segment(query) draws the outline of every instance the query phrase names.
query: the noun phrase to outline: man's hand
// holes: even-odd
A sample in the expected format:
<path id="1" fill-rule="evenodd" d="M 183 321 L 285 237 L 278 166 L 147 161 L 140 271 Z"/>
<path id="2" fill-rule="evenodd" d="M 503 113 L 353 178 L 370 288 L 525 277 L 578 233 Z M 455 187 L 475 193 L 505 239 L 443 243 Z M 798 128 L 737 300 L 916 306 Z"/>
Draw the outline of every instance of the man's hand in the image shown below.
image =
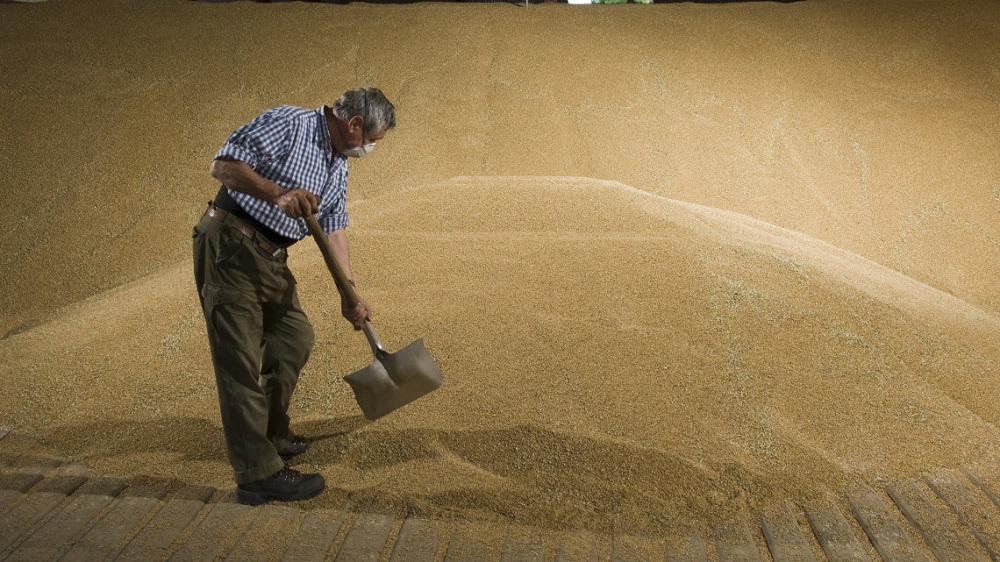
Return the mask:
<path id="1" fill-rule="evenodd" d="M 360 330 L 364 328 L 365 321 L 371 319 L 372 313 L 370 307 L 364 300 L 359 297 L 359 303 L 353 308 L 348 304 L 346 299 L 342 298 L 341 303 L 342 314 L 353 326 L 355 330 Z"/>
<path id="2" fill-rule="evenodd" d="M 273 202 L 284 212 L 290 217 L 296 219 L 315 214 L 318 212 L 319 201 L 317 196 L 305 189 L 298 189 L 284 190 Z"/>

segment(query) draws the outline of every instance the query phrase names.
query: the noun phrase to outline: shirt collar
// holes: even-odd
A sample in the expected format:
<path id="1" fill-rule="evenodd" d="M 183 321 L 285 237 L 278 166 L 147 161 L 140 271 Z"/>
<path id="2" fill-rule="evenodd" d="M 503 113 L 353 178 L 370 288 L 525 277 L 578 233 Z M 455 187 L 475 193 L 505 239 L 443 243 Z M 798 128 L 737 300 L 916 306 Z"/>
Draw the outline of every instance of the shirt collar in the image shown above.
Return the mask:
<path id="1" fill-rule="evenodd" d="M 317 129 L 317 142 L 326 150 L 327 150 L 330 156 L 336 156 L 337 154 L 332 145 L 332 141 L 326 117 L 326 111 L 328 110 L 328 106 L 324 105 L 317 109 L 317 114 L 321 125 Z"/>
<path id="2" fill-rule="evenodd" d="M 328 106 L 324 105 L 317 109 L 320 122 L 320 126 L 318 127 L 317 140 L 321 147 L 328 151 L 328 156 L 334 161 L 338 159 L 346 161 L 347 157 L 334 149 L 326 117 L 326 111 L 329 109 L 332 113 L 332 108 L 328 108 Z"/>

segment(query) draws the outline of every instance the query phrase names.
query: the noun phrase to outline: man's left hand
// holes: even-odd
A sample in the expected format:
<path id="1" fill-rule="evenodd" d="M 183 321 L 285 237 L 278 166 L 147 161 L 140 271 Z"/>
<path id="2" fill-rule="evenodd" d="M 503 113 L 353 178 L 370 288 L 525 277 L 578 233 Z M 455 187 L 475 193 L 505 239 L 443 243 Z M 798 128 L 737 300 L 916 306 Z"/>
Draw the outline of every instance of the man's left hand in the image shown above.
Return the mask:
<path id="1" fill-rule="evenodd" d="M 371 320 L 372 312 L 369 306 L 364 300 L 359 297 L 359 301 L 356 307 L 351 308 L 345 299 L 342 299 L 341 304 L 342 314 L 353 326 L 355 330 L 360 330 L 364 328 L 365 320 Z"/>

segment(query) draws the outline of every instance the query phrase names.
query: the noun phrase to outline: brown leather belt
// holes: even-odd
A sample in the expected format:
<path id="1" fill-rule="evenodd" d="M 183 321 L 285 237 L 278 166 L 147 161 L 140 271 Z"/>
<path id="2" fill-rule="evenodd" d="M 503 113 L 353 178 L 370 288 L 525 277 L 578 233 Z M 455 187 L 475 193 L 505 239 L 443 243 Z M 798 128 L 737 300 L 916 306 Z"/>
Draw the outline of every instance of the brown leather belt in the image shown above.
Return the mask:
<path id="1" fill-rule="evenodd" d="M 274 244 L 262 236 L 256 231 L 239 219 L 228 212 L 210 205 L 204 214 L 237 230 L 255 243 L 274 258 L 279 259 L 284 259 L 287 253 L 285 249 Z"/>

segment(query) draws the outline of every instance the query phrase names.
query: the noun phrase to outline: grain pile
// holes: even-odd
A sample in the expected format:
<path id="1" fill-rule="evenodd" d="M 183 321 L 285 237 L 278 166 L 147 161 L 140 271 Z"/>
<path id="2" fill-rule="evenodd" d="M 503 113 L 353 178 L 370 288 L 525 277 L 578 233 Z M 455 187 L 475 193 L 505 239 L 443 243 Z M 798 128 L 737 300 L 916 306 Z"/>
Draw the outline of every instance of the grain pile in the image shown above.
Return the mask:
<path id="1" fill-rule="evenodd" d="M 0 63 L 9 77 L 2 88 L 4 138 L 3 330 L 0 357 L 8 372 L 0 399 L 0 425 L 15 427 L 14 446 L 67 455 L 95 471 L 230 486 L 208 353 L 187 257 L 187 233 L 214 188 L 204 169 L 228 131 L 268 106 L 285 103 L 315 107 L 356 83 L 379 84 L 400 107 L 400 125 L 369 159 L 354 164 L 349 203 L 354 270 L 390 348 L 423 336 L 448 379 L 442 390 L 382 421 L 364 423 L 341 376 L 370 360 L 363 339 L 339 319 L 331 282 L 310 240 L 293 248 L 292 266 L 319 337 L 292 408 L 296 430 L 321 440 L 299 463 L 324 474 L 332 489 L 309 504 L 327 506 L 349 498 L 359 505 L 562 529 L 605 529 L 610 523 L 659 535 L 680 522 L 723 520 L 789 499 L 815 500 L 857 482 L 914 475 L 946 465 L 995 462 L 1000 439 L 996 376 L 1000 345 L 997 293 L 1000 174 L 997 169 L 997 8 L 989 3 L 899 5 L 838 2 L 787 5 L 663 6 L 573 10 L 566 6 L 444 5 L 368 6 L 67 2 L 1 8 Z"/>

